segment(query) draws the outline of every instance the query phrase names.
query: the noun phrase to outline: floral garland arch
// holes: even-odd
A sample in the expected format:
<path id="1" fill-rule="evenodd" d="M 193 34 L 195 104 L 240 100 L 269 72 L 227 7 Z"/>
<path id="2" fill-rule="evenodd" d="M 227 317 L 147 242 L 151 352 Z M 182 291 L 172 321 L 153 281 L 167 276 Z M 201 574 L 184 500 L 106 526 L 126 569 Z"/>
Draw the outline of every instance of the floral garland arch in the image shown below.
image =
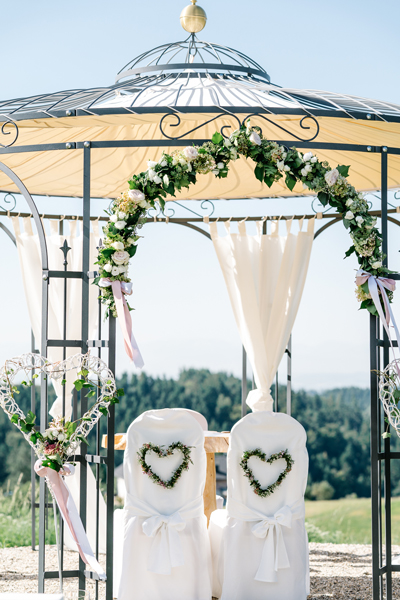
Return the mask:
<path id="1" fill-rule="evenodd" d="M 93 282 L 102 288 L 101 299 L 113 316 L 117 316 L 117 310 L 113 282 L 120 282 L 124 293 L 130 293 L 130 280 L 127 276 L 129 261 L 136 253 L 139 239 L 138 230 L 146 221 L 146 212 L 158 202 L 163 210 L 167 195 L 174 196 L 176 191 L 196 183 L 198 175 L 212 173 L 218 178 L 224 178 L 228 176 L 230 162 L 236 160 L 241 156 L 252 159 L 255 164 L 254 172 L 257 179 L 270 187 L 284 177 L 286 186 L 292 192 L 297 182 L 301 182 L 304 188 L 316 193 L 322 205 L 336 208 L 350 234 L 352 245 L 346 253 L 346 257 L 356 253 L 360 270 L 369 276 L 357 285 L 356 296 L 361 303 L 360 307 L 378 316 L 377 307 L 370 292 L 369 277 L 380 278 L 391 272 L 383 265 L 381 234 L 376 226 L 377 218 L 368 214 L 368 202 L 347 180 L 349 166 L 339 165 L 332 169 L 327 161 L 320 161 L 311 151 L 304 154 L 293 147 L 288 149 L 264 138 L 260 128 L 248 122 L 235 131 L 227 139 L 217 132 L 213 135 L 212 140 L 199 147 L 191 146 L 176 151 L 171 155 L 164 153 L 158 161 L 149 160 L 147 170 L 137 175 L 133 175 L 129 182 L 129 189 L 116 199 L 107 213 L 110 218 L 104 229 L 104 245 L 98 253 L 99 276 Z M 387 292 L 388 300 L 392 302 L 394 285 Z M 383 305 L 382 293 L 379 289 L 380 300 Z"/>

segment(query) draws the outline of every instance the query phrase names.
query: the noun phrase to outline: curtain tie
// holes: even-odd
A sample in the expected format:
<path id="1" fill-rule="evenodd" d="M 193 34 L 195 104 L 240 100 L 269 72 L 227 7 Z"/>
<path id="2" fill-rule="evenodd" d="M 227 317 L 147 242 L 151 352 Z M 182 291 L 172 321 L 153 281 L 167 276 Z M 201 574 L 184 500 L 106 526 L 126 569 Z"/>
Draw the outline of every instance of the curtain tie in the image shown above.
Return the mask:
<path id="1" fill-rule="evenodd" d="M 375 276 L 362 269 L 357 272 L 355 281 L 357 286 L 361 286 L 368 281 L 368 289 L 377 311 L 388 336 L 394 357 L 396 358 L 389 327 L 391 320 L 392 322 L 399 348 L 400 348 L 400 335 L 390 304 L 386 291 L 386 289 L 393 291 L 396 289 L 396 284 L 395 280 L 388 278 Z M 381 302 L 379 298 L 379 290 L 381 293 L 385 311 L 383 311 Z"/>
<path id="2" fill-rule="evenodd" d="M 273 411 L 273 399 L 269 390 L 268 391 L 260 389 L 255 389 L 250 391 L 248 395 L 246 400 L 246 404 L 250 407 L 253 412 L 266 411 Z"/>
<path id="3" fill-rule="evenodd" d="M 291 528 L 292 518 L 292 510 L 287 506 L 285 506 L 275 513 L 273 517 L 268 517 L 257 522 L 251 529 L 252 533 L 257 537 L 262 539 L 265 538 L 261 559 L 255 578 L 255 580 L 265 582 L 277 582 L 277 570 L 290 567 L 290 563 L 288 557 L 282 531 L 282 527 Z"/>
<path id="4" fill-rule="evenodd" d="M 146 536 L 154 538 L 150 551 L 148 559 L 148 571 L 159 574 L 163 574 L 170 575 L 172 567 L 184 566 L 184 555 L 179 532 L 184 530 L 186 526 L 186 522 L 178 512 L 169 516 L 161 515 L 151 516 L 143 522 L 142 529 Z"/>
<path id="5" fill-rule="evenodd" d="M 125 295 L 130 295 L 132 292 L 132 282 L 127 283 L 119 281 L 112 281 L 107 278 L 102 278 L 99 282 L 99 287 L 111 287 L 113 292 L 118 319 L 123 334 L 125 350 L 128 356 L 134 363 L 137 368 L 142 368 L 144 365 L 143 359 L 132 331 L 132 321 Z"/>
<path id="6" fill-rule="evenodd" d="M 38 476 L 46 478 L 51 492 L 57 503 L 64 521 L 68 528 L 77 546 L 80 555 L 85 564 L 88 564 L 101 580 L 106 580 L 106 575 L 103 569 L 94 556 L 84 528 L 72 497 L 66 485 L 63 480 L 62 475 L 69 475 L 73 474 L 73 466 L 65 464 L 59 473 L 48 467 L 43 467 L 41 458 L 34 464 L 34 469 Z"/>

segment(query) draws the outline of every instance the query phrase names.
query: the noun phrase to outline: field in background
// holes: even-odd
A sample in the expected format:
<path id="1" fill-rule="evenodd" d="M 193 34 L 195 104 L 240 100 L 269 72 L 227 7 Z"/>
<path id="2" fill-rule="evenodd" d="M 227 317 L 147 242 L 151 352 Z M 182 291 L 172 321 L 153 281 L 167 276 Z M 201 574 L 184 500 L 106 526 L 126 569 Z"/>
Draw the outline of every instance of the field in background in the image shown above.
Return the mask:
<path id="1" fill-rule="evenodd" d="M 319 501 L 306 501 L 306 522 L 310 542 L 323 542 L 357 544 L 371 544 L 371 506 L 370 499 L 363 498 L 346 499 Z M 400 498 L 392 498 L 392 544 L 400 544 Z"/>

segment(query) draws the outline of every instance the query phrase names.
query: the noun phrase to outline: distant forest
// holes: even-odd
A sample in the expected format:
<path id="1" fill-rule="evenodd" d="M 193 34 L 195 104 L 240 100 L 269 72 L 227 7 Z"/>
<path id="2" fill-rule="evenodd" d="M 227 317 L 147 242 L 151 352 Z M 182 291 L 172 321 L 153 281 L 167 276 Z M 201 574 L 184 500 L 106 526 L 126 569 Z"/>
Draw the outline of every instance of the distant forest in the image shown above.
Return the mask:
<path id="1" fill-rule="evenodd" d="M 369 391 L 353 387 L 335 389 L 320 393 L 302 391 L 294 392 L 292 398 L 292 415 L 306 428 L 310 461 L 307 497 L 311 499 L 342 498 L 353 494 L 362 497 L 370 497 L 369 416 Z M 210 430 L 228 431 L 240 417 L 241 380 L 223 372 L 213 373 L 208 370 L 187 369 L 181 372 L 177 379 L 155 378 L 143 373 L 139 376 L 123 374 L 117 385 L 125 389 L 125 395 L 116 407 L 116 432 L 124 432 L 135 418 L 146 410 L 169 407 L 180 407 L 193 409 L 203 414 L 208 421 Z M 27 443 L 1 410 L 0 412 L 0 485 L 10 478 L 14 481 L 22 471 L 25 480 L 30 477 L 30 452 Z M 400 495 L 400 466 L 393 460 L 392 471 L 392 489 L 394 495 Z M 28 410 L 30 402 L 29 391 L 22 388 L 18 399 L 22 410 Z M 286 398 L 286 388 L 279 386 L 279 409 L 285 412 Z M 400 449 L 399 439 L 394 434 L 392 441 L 396 450 Z M 116 452 L 116 464 L 122 463 L 123 452 Z M 95 451 L 93 438 L 90 445 L 90 451 Z M 94 432 L 89 437 L 94 438 Z"/>

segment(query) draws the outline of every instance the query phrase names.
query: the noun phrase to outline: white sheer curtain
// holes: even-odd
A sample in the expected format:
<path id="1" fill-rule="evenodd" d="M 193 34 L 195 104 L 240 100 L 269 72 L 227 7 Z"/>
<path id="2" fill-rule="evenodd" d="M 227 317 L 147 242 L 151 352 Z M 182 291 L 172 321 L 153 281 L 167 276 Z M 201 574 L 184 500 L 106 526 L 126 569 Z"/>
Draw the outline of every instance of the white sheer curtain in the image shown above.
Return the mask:
<path id="1" fill-rule="evenodd" d="M 22 219 L 23 230 L 18 217 L 11 217 L 15 233 L 18 253 L 24 288 L 31 325 L 37 346 L 40 346 L 41 336 L 41 322 L 42 278 L 41 259 L 38 235 L 33 230 L 30 216 Z M 69 235 L 59 235 L 59 220 L 49 220 L 50 235 L 46 235 L 50 270 L 64 270 L 64 256 L 61 249 L 65 239 L 70 249 L 67 255 L 68 271 L 82 271 L 83 238 L 80 224 L 76 221 L 69 221 Z M 49 285 L 48 339 L 63 339 L 64 279 L 51 278 Z M 66 340 L 81 339 L 81 301 L 82 279 L 67 279 L 67 288 Z M 89 285 L 89 339 L 95 339 L 98 313 L 97 306 L 98 290 L 97 286 Z M 70 420 L 72 412 L 72 397 L 73 383 L 77 376 L 73 370 L 66 374 L 65 395 L 65 417 Z M 96 248 L 101 237 L 98 221 L 92 222 L 93 231 L 90 235 L 90 270 L 95 270 Z M 76 504 L 79 508 L 80 466 L 78 462 L 74 476 L 68 478 L 68 486 Z M 57 398 L 49 411 L 52 417 L 62 416 L 62 388 L 60 380 L 53 382 Z M 105 552 L 106 505 L 102 496 L 100 496 L 100 552 Z M 94 547 L 96 527 L 96 510 L 88 510 L 86 531 L 92 547 Z M 92 471 L 88 469 L 87 495 L 89 508 L 96 505 L 96 483 Z M 48 358 L 52 363 L 63 359 L 63 348 L 48 347 Z M 77 545 L 65 531 L 65 544 L 75 550 Z M 66 348 L 66 357 L 80 352 L 80 348 Z"/>
<path id="2" fill-rule="evenodd" d="M 297 235 L 292 233 L 293 220 L 286 220 L 286 236 L 279 235 L 279 222 L 272 222 L 272 233 L 267 235 L 262 233 L 263 221 L 257 222 L 257 235 L 248 235 L 245 221 L 238 222 L 239 234 L 231 233 L 230 222 L 225 222 L 226 236 L 219 236 L 217 222 L 210 223 L 210 233 L 223 274 L 241 339 L 250 361 L 254 375 L 256 389 L 249 393 L 247 403 L 253 411 L 262 410 L 272 410 L 273 403 L 270 388 L 286 348 L 298 310 L 306 278 L 313 240 L 314 230 L 314 218 L 308 221 L 306 231 L 302 232 L 303 218 L 300 222 L 300 230 Z"/>

